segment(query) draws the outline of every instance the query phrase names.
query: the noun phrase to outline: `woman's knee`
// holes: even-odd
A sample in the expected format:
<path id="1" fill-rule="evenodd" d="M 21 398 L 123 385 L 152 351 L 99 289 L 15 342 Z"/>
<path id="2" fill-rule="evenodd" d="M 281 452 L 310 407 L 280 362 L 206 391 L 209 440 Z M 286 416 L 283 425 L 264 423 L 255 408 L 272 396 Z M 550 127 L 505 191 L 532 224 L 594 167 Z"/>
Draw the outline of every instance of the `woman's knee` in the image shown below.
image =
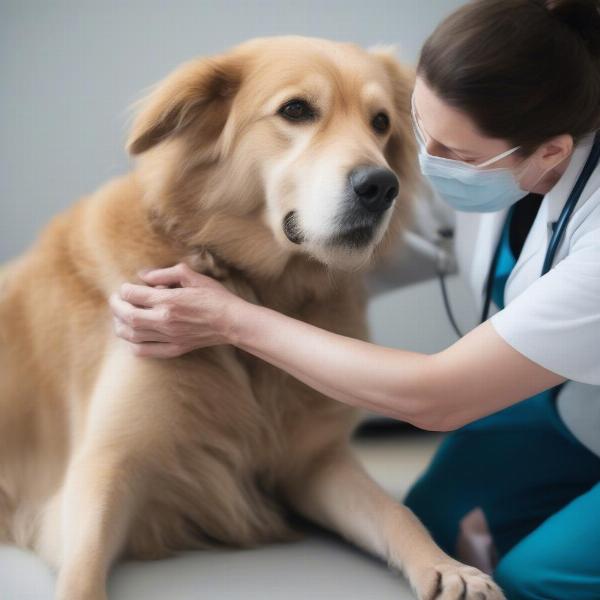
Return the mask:
<path id="1" fill-rule="evenodd" d="M 478 429 L 464 428 L 447 436 L 436 453 L 429 467 L 408 493 L 405 503 L 410 508 L 429 530 L 437 543 L 449 554 L 455 555 L 458 535 L 462 519 L 476 508 L 483 510 L 488 518 L 494 515 L 499 491 L 505 483 L 497 476 L 490 477 L 490 473 L 498 472 L 504 464 L 503 449 L 492 443 Z"/>
<path id="2" fill-rule="evenodd" d="M 530 556 L 527 551 L 522 551 L 518 548 L 508 553 L 500 562 L 494 573 L 494 578 L 503 591 L 508 600 L 546 600 L 567 598 L 557 594 L 558 590 L 549 590 L 547 580 L 544 576 L 544 569 L 537 562 L 534 557 Z"/>

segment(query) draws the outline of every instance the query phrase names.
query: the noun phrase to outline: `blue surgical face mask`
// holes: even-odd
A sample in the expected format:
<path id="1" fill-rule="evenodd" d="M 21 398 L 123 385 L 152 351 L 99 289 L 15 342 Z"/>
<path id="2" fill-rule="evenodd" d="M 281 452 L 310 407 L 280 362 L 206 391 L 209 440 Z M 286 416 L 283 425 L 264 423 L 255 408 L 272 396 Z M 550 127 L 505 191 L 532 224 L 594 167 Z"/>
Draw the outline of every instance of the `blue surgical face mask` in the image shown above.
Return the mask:
<path id="1" fill-rule="evenodd" d="M 488 166 L 514 153 L 519 147 L 512 148 L 478 165 L 473 165 L 457 160 L 449 159 L 432 155 L 427 152 L 425 138 L 416 116 L 413 102 L 413 123 L 417 140 L 419 144 L 419 160 L 421 171 L 441 198 L 458 211 L 469 212 L 495 212 L 509 207 L 528 194 L 519 185 L 512 170 L 507 168 L 486 169 Z"/>
<path id="2" fill-rule="evenodd" d="M 475 167 L 457 160 L 446 159 L 428 154 L 422 146 L 419 153 L 419 160 L 421 171 L 442 199 L 457 210 L 467 212 L 493 212 L 508 208 L 529 193 L 521 189 L 512 171 L 507 168 L 487 170 L 480 170 Z"/>

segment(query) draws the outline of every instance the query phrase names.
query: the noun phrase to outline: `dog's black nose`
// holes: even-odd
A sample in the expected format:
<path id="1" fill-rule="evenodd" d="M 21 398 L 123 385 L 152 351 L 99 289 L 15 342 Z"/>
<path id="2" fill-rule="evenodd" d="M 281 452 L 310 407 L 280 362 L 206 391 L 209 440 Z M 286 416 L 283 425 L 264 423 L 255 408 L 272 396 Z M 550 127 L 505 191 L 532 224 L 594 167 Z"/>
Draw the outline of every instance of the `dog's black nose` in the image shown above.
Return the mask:
<path id="1" fill-rule="evenodd" d="M 356 196 L 362 205 L 370 212 L 382 212 L 389 208 L 398 193 L 398 180 L 395 174 L 389 169 L 375 166 L 362 166 L 354 168 L 350 173 L 349 178 L 350 184 Z"/>

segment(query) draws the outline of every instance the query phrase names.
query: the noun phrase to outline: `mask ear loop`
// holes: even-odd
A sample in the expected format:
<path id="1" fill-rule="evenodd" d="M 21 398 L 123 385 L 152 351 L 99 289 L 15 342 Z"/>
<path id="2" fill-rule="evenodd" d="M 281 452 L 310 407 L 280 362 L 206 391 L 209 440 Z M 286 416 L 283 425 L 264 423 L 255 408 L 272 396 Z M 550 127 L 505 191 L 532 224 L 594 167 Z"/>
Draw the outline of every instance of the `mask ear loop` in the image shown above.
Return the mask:
<path id="1" fill-rule="evenodd" d="M 564 159 L 561 159 L 561 161 L 555 165 L 543 172 L 533 185 L 529 186 L 532 189 L 536 187 L 539 183 L 546 175 L 548 173 L 558 166 Z M 526 165 L 522 172 L 521 171 L 520 176 L 522 176 L 522 173 L 526 171 L 529 166 L 530 165 Z M 520 188 L 522 186 L 516 177 L 515 178 Z M 533 154 L 531 155 L 524 160 L 526 160 L 530 159 L 533 155 Z M 524 190 L 522 191 L 526 191 L 528 190 Z"/>
<path id="2" fill-rule="evenodd" d="M 414 101 L 414 92 L 411 96 L 411 113 L 413 129 L 418 142 L 426 149 L 426 140 L 422 129 L 419 124 Z M 457 159 L 456 161 L 477 169 L 486 167 L 511 155 L 522 147 L 520 145 L 507 150 L 477 165 L 473 165 Z"/>
<path id="3" fill-rule="evenodd" d="M 517 146 L 510 149 L 496 156 L 491 158 L 484 162 L 473 166 L 478 169 L 483 168 L 501 160 L 506 157 L 511 155 L 515 152 L 521 148 L 521 146 Z"/>

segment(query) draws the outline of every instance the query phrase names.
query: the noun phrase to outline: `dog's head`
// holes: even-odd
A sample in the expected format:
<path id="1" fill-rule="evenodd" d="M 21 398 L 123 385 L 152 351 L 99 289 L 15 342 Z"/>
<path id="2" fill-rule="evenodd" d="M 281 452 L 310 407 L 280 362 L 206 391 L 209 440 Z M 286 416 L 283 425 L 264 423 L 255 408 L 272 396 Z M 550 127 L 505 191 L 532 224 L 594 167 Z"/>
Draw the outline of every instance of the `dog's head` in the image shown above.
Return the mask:
<path id="1" fill-rule="evenodd" d="M 294 255 L 307 255 L 335 268 L 355 269 L 367 263 L 386 235 L 393 237 L 404 219 L 416 179 L 415 150 L 410 124 L 410 98 L 413 74 L 396 62 L 389 50 L 366 51 L 354 45 L 292 36 L 254 39 L 224 54 L 184 64 L 157 87 L 149 96 L 135 122 L 128 143 L 129 152 L 140 157 L 138 169 L 148 202 L 165 227 L 189 244 L 217 245 L 222 254 L 237 252 L 234 261 L 243 263 L 260 258 L 275 268 Z"/>

